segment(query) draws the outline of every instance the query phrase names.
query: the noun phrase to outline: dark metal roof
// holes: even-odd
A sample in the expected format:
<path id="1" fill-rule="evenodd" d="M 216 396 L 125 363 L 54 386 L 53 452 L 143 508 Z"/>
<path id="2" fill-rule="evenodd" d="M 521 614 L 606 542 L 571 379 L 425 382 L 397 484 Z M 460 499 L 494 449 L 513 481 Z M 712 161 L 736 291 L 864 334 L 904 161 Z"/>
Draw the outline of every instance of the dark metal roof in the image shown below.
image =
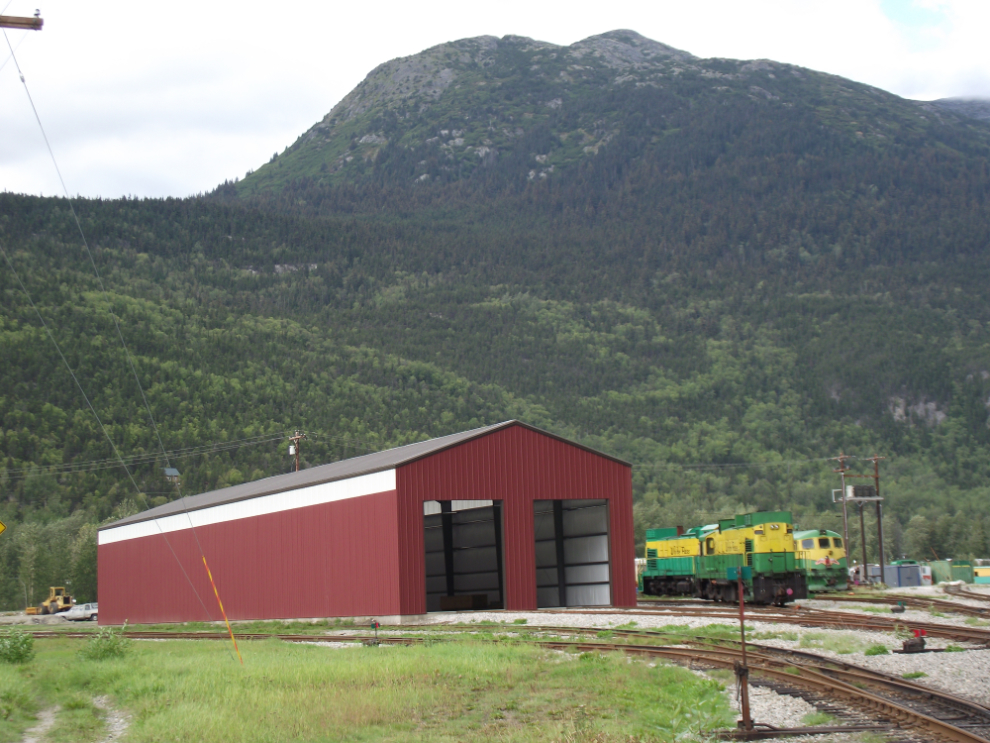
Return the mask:
<path id="1" fill-rule="evenodd" d="M 153 508 L 100 527 L 101 530 L 165 517 L 210 507 L 391 469 L 468 441 L 511 426 L 521 426 L 628 466 L 629 463 L 517 420 L 510 420 L 501 423 L 319 466 L 191 496 Z"/>

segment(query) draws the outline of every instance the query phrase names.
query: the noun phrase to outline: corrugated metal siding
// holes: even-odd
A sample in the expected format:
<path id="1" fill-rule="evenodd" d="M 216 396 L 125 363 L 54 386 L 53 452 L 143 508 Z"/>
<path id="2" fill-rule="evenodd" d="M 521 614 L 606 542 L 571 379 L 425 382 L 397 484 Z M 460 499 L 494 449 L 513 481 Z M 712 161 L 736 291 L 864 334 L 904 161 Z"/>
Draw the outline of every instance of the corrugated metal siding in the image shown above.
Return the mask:
<path id="1" fill-rule="evenodd" d="M 101 623 L 108 624 L 211 620 L 220 620 L 220 613 L 205 573 L 195 537 L 199 538 L 230 620 L 399 614 L 399 602 L 396 491 L 200 527 L 168 533 L 168 539 L 207 609 L 197 599 L 164 538 L 159 535 L 100 545 L 98 559 Z"/>
<path id="2" fill-rule="evenodd" d="M 537 608 L 533 500 L 606 498 L 609 502 L 612 567 L 612 601 L 614 606 L 636 606 L 631 467 L 521 426 L 511 426 L 397 468 L 400 581 L 400 605 L 403 615 L 425 612 L 425 578 L 423 532 L 423 502 L 429 500 L 501 500 L 503 504 L 503 552 L 507 609 L 524 610 Z"/>

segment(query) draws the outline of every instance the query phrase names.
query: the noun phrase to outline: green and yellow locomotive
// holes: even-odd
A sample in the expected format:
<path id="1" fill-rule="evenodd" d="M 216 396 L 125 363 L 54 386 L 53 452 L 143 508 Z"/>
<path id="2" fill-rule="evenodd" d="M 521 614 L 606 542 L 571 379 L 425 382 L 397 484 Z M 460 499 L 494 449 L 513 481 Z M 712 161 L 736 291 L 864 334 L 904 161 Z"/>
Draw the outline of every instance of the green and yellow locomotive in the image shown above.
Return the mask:
<path id="1" fill-rule="evenodd" d="M 646 551 L 646 567 L 640 579 L 640 590 L 648 595 L 667 596 L 689 596 L 713 600 L 735 602 L 738 596 L 736 581 L 729 579 L 730 570 L 748 566 L 751 574 L 744 579 L 744 599 L 755 604 L 781 604 L 808 596 L 805 574 L 797 570 L 791 512 L 758 512 L 741 515 L 712 524 L 688 529 L 672 528 L 647 530 Z"/>
<path id="2" fill-rule="evenodd" d="M 797 569 L 805 574 L 808 591 L 820 592 L 846 590 L 848 586 L 848 574 L 846 553 L 841 535 L 831 531 L 822 529 L 801 531 L 794 533 L 795 551 Z"/>

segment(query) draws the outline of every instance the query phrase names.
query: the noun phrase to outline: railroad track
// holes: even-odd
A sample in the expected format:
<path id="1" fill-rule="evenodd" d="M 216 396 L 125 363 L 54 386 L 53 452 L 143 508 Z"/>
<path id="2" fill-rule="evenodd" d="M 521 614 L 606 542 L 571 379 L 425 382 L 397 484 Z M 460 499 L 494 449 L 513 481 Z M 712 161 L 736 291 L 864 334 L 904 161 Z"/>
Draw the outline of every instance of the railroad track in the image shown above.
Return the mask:
<path id="1" fill-rule="evenodd" d="M 895 606 L 902 603 L 907 607 L 924 611 L 937 610 L 990 619 L 990 607 L 969 606 L 948 600 L 905 596 L 854 596 L 831 594 L 817 594 L 816 600 L 855 604 L 881 604 Z M 691 601 L 639 601 L 639 607 L 687 606 L 700 604 L 696 599 Z M 955 594 L 967 598 L 990 601 L 990 596 L 963 591 Z M 751 607 L 747 604 L 747 611 L 760 607 Z"/>
<path id="2" fill-rule="evenodd" d="M 946 593 L 964 598 L 990 603 L 990 594 L 981 593 L 968 590 L 964 586 L 947 584 L 943 588 Z M 990 608 L 986 609 L 978 609 L 990 616 Z"/>
<path id="3" fill-rule="evenodd" d="M 990 707 L 893 676 L 807 652 L 747 643 L 748 663 L 756 684 L 769 686 L 780 693 L 803 697 L 820 708 L 846 719 L 850 724 L 825 728 L 807 728 L 806 732 L 852 732 L 864 730 L 896 731 L 925 740 L 934 738 L 962 743 L 990 743 Z M 417 625 L 398 628 L 399 633 L 411 630 L 458 633 L 490 629 L 502 632 L 521 632 L 559 635 L 554 639 L 530 640 L 542 647 L 568 651 L 594 652 L 613 651 L 639 656 L 660 658 L 695 668 L 733 668 L 742 655 L 740 642 L 676 636 L 651 630 L 608 630 L 625 643 L 564 639 L 570 636 L 601 632 L 595 628 L 540 626 Z M 425 636 L 398 636 L 383 634 L 374 641 L 370 633 L 321 635 L 238 633 L 240 640 L 276 639 L 296 643 L 333 642 L 356 642 L 412 645 L 424 642 Z M 129 631 L 123 634 L 132 639 L 228 640 L 228 636 L 220 632 L 175 632 Z M 37 631 L 35 637 L 92 637 L 89 632 Z M 835 701 L 875 719 L 866 724 L 831 704 Z M 642 643 L 674 639 L 674 645 L 651 645 Z M 761 730 L 760 737 L 774 737 L 773 730 Z"/>
<path id="4" fill-rule="evenodd" d="M 892 596 L 872 597 L 829 595 L 817 597 L 821 600 L 845 603 L 867 603 L 893 605 L 902 604 L 907 607 L 922 610 L 936 610 L 990 619 L 990 607 L 970 606 L 947 600 L 940 599 L 903 596 Z M 947 592 L 967 598 L 990 601 L 990 596 L 986 596 L 963 591 L 950 591 L 947 587 Z"/>
<path id="5" fill-rule="evenodd" d="M 892 632 L 904 629 L 924 629 L 928 636 L 958 642 L 974 643 L 990 647 L 990 630 L 974 627 L 961 627 L 930 622 L 908 621 L 894 617 L 871 616 L 803 607 L 772 608 L 748 607 L 746 612 L 751 621 L 766 621 L 774 623 L 834 629 Z M 569 609 L 552 611 L 565 613 L 658 616 L 712 618 L 738 618 L 738 608 L 726 605 L 703 606 L 665 603 L 659 607 L 642 607 L 632 610 Z"/>
<path id="6" fill-rule="evenodd" d="M 750 672 L 761 679 L 769 679 L 785 691 L 797 687 L 819 694 L 875 717 L 891 728 L 914 729 L 942 739 L 971 743 L 987 741 L 986 735 L 990 734 L 990 711 L 966 700 L 938 694 L 929 689 L 911 689 L 909 684 L 895 686 L 892 679 L 883 679 L 865 669 L 841 669 L 820 663 L 799 663 L 780 657 L 766 648 L 755 646 L 750 650 L 747 643 L 747 656 Z M 732 669 L 742 656 L 740 647 L 699 647 L 679 648 L 608 644 L 608 648 L 632 654 L 661 657 L 694 667 L 707 665 Z M 601 646 L 596 643 L 568 643 L 557 646 L 591 650 Z"/>
<path id="7" fill-rule="evenodd" d="M 990 619 L 990 607 L 970 606 L 947 600 L 906 596 L 854 596 L 834 594 L 816 594 L 816 600 L 844 603 L 881 604 L 893 606 L 900 604 L 910 608 L 927 611 L 932 609 L 982 618 Z M 700 604 L 698 600 L 677 600 L 673 601 L 639 601 L 639 607 L 687 606 Z M 990 595 L 981 594 L 960 590 L 951 590 L 947 587 L 948 592 L 961 597 L 990 602 Z M 752 608 L 759 608 L 747 606 L 747 612 Z"/>

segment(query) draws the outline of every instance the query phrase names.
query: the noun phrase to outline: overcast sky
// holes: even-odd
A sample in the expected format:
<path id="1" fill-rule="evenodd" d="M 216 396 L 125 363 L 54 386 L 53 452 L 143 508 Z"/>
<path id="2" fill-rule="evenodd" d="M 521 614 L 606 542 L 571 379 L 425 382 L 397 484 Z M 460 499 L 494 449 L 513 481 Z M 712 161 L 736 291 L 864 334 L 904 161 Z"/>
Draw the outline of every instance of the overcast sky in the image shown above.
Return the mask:
<path id="1" fill-rule="evenodd" d="M 323 116 L 377 64 L 451 40 L 472 36 L 517 34 L 563 45 L 623 27 L 702 57 L 768 58 L 841 75 L 911 98 L 927 100 L 949 96 L 990 97 L 990 55 L 987 51 L 990 0 L 689 0 L 627 0 L 618 3 L 503 0 L 497 3 L 353 2 L 298 2 L 283 6 L 248 1 L 148 3 L 70 0 L 0 0 L 4 15 L 32 15 L 39 6 L 46 23 L 42 32 L 7 31 L 71 193 L 87 196 L 184 196 L 208 190 L 267 161 Z M 0 40 L 0 190 L 50 195 L 62 192 L 5 41 Z"/>

